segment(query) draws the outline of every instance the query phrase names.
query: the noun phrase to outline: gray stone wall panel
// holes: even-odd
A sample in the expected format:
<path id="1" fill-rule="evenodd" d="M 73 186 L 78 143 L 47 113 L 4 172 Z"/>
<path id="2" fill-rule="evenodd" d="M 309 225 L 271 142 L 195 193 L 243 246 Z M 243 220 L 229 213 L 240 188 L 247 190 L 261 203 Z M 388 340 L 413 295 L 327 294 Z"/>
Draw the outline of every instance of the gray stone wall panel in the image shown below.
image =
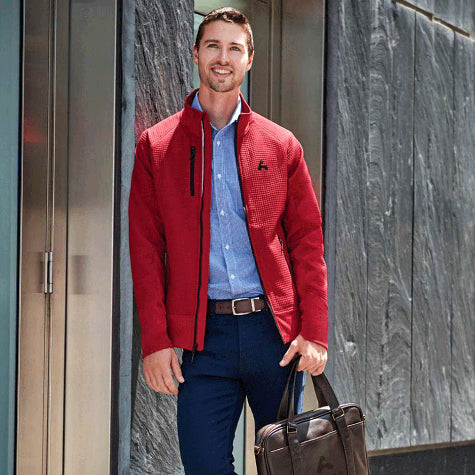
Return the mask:
<path id="1" fill-rule="evenodd" d="M 137 140 L 142 131 L 179 110 L 183 107 L 184 98 L 192 89 L 193 0 L 156 0 L 150 1 L 136 0 L 135 68 L 136 76 L 135 135 Z M 132 393 L 133 408 L 131 444 L 131 473 L 141 474 L 182 473 L 182 467 L 179 453 L 176 423 L 176 396 L 154 393 L 146 384 L 143 375 L 141 360 L 140 333 L 135 330 L 134 334 L 132 378 L 137 378 L 132 381 Z"/>
<path id="2" fill-rule="evenodd" d="M 475 3 L 471 0 L 409 0 L 410 3 L 431 13 L 442 20 L 471 33 L 475 35 Z"/>
<path id="3" fill-rule="evenodd" d="M 474 269 L 474 97 L 474 42 L 462 35 L 401 4 L 387 0 L 354 3 L 349 1 L 329 3 L 328 15 L 327 58 L 325 232 L 328 273 L 330 334 L 328 373 L 341 400 L 351 399 L 362 404 L 367 414 L 368 448 L 373 449 L 474 439 L 474 339 L 473 318 L 475 314 Z M 421 6 L 429 10 L 435 8 L 434 1 Z"/>
<path id="4" fill-rule="evenodd" d="M 450 191 L 454 175 L 453 146 L 453 108 L 454 32 L 431 22 L 424 15 L 416 15 L 415 60 L 414 133 L 415 148 L 414 157 L 414 257 L 413 280 L 413 317 L 411 409 L 413 414 L 411 444 L 442 442 L 450 440 L 450 403 L 451 357 L 450 351 L 451 287 L 452 283 L 451 262 L 454 250 L 453 217 L 454 205 Z"/>
<path id="5" fill-rule="evenodd" d="M 379 0 L 374 3 L 370 66 L 369 143 L 367 193 L 367 213 L 368 227 L 367 242 L 368 296 L 366 378 L 367 435 L 369 444 L 375 449 L 410 445 L 410 392 L 406 389 L 410 387 L 411 367 L 411 300 L 413 188 L 412 184 L 413 164 L 412 160 L 414 31 L 414 12 L 397 4 Z"/>
<path id="6" fill-rule="evenodd" d="M 453 75 L 454 79 L 454 146 L 453 150 L 454 174 L 452 183 L 454 212 L 453 224 L 454 240 L 452 259 L 452 329 L 451 348 L 452 352 L 451 393 L 451 441 L 460 441 L 475 437 L 475 354 L 474 350 L 475 334 L 474 318 L 475 314 L 475 187 L 474 161 L 475 151 L 475 51 L 474 42 L 456 34 L 454 48 L 455 62 Z"/>
<path id="7" fill-rule="evenodd" d="M 368 116 L 369 78 L 370 21 L 371 15 L 370 2 L 341 2 L 340 22 L 346 26 L 340 29 L 340 33 L 337 63 L 340 82 L 337 93 L 337 101 L 339 124 L 336 146 L 338 161 L 338 170 L 335 183 L 331 183 L 327 191 L 330 195 L 337 186 L 336 202 L 337 212 L 335 219 L 337 242 L 329 257 L 336 260 L 334 298 L 335 316 L 331 330 L 335 347 L 333 358 L 335 388 L 341 400 L 354 400 L 364 406 L 365 396 L 365 381 L 367 277 L 366 234 L 366 168 L 367 164 L 369 120 Z"/>

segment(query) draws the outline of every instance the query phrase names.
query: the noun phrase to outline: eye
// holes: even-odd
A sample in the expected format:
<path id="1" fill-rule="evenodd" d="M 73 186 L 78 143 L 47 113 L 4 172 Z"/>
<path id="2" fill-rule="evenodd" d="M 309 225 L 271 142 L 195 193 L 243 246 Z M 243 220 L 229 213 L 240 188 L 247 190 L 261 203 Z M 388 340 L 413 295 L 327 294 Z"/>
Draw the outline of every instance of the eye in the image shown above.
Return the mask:
<path id="1" fill-rule="evenodd" d="M 209 43 L 208 46 L 208 48 L 216 48 L 217 46 L 217 44 L 213 43 Z"/>
<path id="2" fill-rule="evenodd" d="M 234 46 L 230 48 L 232 49 L 230 50 L 237 51 L 241 51 L 240 47 L 236 46 Z"/>

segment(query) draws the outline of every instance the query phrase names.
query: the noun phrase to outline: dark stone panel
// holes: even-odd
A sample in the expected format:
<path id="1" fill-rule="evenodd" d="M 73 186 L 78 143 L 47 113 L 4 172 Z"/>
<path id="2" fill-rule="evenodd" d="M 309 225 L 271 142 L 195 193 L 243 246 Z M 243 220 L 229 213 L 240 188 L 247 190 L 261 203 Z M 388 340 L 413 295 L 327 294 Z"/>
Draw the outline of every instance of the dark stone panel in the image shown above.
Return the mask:
<path id="1" fill-rule="evenodd" d="M 135 67 L 136 75 L 135 132 L 136 140 L 143 130 L 182 108 L 185 96 L 192 90 L 193 0 L 156 0 L 150 1 L 136 0 Z M 131 473 L 144 474 L 155 473 L 183 473 L 179 454 L 176 421 L 176 397 L 154 392 L 147 387 L 143 377 L 139 332 L 134 332 L 132 363 L 132 377 L 137 377 L 132 382 L 132 402 L 133 408 L 131 444 Z"/>
<path id="2" fill-rule="evenodd" d="M 453 255 L 456 251 L 454 230 L 455 220 L 455 205 L 451 189 L 455 172 L 454 156 L 453 111 L 454 31 L 429 21 L 425 16 L 416 14 L 415 51 L 414 152 L 414 221 L 413 260 L 413 318 L 411 406 L 413 419 L 412 424 L 411 445 L 450 441 L 451 326 L 451 304 L 453 279 L 452 270 Z"/>
<path id="3" fill-rule="evenodd" d="M 367 335 L 366 378 L 367 438 L 370 448 L 380 448 L 406 446 L 410 444 L 410 402 L 411 342 L 411 283 L 412 265 L 413 161 L 412 154 L 414 64 L 414 12 L 388 0 L 375 0 L 374 6 L 370 61 L 369 148 L 367 171 L 367 195 L 366 199 L 368 228 L 367 239 Z"/>
<path id="4" fill-rule="evenodd" d="M 471 0 L 409 0 L 410 3 L 424 10 L 434 14 L 438 18 L 446 22 L 471 33 L 475 35 L 475 3 Z"/>
<path id="5" fill-rule="evenodd" d="M 328 12 L 338 19 L 336 44 L 332 45 L 331 74 L 338 76 L 338 86 L 329 91 L 328 101 L 335 103 L 337 122 L 327 121 L 327 139 L 335 144 L 327 149 L 327 162 L 328 172 L 326 186 L 327 200 L 326 235 L 335 237 L 327 241 L 326 257 L 329 263 L 330 293 L 331 304 L 330 315 L 331 370 L 329 374 L 341 401 L 352 400 L 364 406 L 365 398 L 365 381 L 367 276 L 366 241 L 366 168 L 367 164 L 369 119 L 368 111 L 369 93 L 369 58 L 371 27 L 371 3 L 343 1 Z M 328 127 L 335 127 L 329 132 Z"/>
<path id="6" fill-rule="evenodd" d="M 451 441 L 475 439 L 475 354 L 474 350 L 475 334 L 474 318 L 475 314 L 475 281 L 474 277 L 475 263 L 475 149 L 475 43 L 460 35 L 455 35 L 454 95 L 454 138 L 453 161 L 454 173 L 451 188 L 453 192 L 453 230 L 454 236 L 452 270 L 453 281 L 452 308 L 452 334 L 451 347 L 452 351 L 451 396 L 452 411 L 451 434 Z"/>
<path id="7" fill-rule="evenodd" d="M 165 474 L 172 475 L 184 473 L 181 463 L 176 426 L 176 396 L 157 393 L 148 388 L 143 376 L 142 361 L 140 361 L 138 375 L 132 425 L 130 473 L 139 475 L 146 474 Z"/>
<path id="8" fill-rule="evenodd" d="M 447 22 L 472 33 L 475 34 L 475 2 L 472 0 L 434 0 L 434 12 L 436 16 Z"/>
<path id="9" fill-rule="evenodd" d="M 184 96 L 192 90 L 192 56 L 193 34 L 193 0 L 168 0 L 164 1 L 156 0 L 151 1 L 136 0 L 136 9 L 135 61 L 136 67 L 136 113 L 135 128 L 137 137 L 146 128 L 176 112 L 183 107 Z"/>
<path id="10" fill-rule="evenodd" d="M 322 199 L 324 210 L 322 214 L 325 248 L 325 259 L 327 267 L 328 297 L 328 316 L 329 324 L 328 347 L 328 362 L 325 368 L 325 373 L 333 384 L 335 375 L 335 367 L 334 362 L 337 350 L 335 343 L 335 298 L 337 237 L 337 191 L 336 186 L 338 167 L 338 160 L 337 147 L 339 124 L 338 101 L 339 86 L 342 80 L 339 75 L 339 61 L 340 9 L 340 2 L 327 2 L 326 23 L 325 38 L 326 36 L 325 85 L 326 90 L 325 99 L 323 154 L 325 158 L 323 162 L 324 180 L 325 184 Z"/>
<path id="11" fill-rule="evenodd" d="M 420 450 L 413 450 L 395 454 L 372 456 L 369 457 L 369 462 L 372 475 L 417 475 L 426 474 L 449 475 L 473 475 L 475 472 L 475 446 L 472 441 L 472 444 Z"/>

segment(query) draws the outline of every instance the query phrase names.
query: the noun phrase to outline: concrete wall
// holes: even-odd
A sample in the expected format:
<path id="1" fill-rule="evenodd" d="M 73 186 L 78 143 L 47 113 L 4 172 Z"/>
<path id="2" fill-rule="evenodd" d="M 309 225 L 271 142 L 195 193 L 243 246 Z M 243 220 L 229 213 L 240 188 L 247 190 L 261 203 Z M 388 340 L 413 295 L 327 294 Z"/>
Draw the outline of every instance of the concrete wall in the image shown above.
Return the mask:
<path id="1" fill-rule="evenodd" d="M 368 448 L 373 449 L 475 439 L 474 327 L 475 295 L 473 276 L 474 263 L 474 122 L 474 41 L 460 32 L 442 25 L 406 6 L 386 0 L 358 1 L 329 2 L 327 85 L 325 229 L 327 262 L 329 267 L 330 343 L 331 376 L 342 399 L 359 401 L 364 406 L 368 420 Z M 473 19 L 473 2 L 471 11 L 465 2 L 466 16 Z"/>

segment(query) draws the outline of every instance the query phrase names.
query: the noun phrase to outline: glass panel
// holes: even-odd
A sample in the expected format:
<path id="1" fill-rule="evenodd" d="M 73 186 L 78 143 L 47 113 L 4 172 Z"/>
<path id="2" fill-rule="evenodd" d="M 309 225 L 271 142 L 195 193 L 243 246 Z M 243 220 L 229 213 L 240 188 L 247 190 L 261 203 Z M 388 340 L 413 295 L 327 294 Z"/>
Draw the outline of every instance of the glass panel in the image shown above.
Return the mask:
<path id="1" fill-rule="evenodd" d="M 2 312 L 0 322 L 0 391 L 0 473 L 13 473 L 15 413 L 15 371 L 17 304 L 17 270 L 18 194 L 19 158 L 18 154 L 19 132 L 19 95 L 20 73 L 19 69 L 20 59 L 20 0 L 6 0 L 0 19 L 0 85 L 0 108 L 2 112 L 0 116 L 0 188 L 2 192 L 0 196 L 0 308 Z"/>

